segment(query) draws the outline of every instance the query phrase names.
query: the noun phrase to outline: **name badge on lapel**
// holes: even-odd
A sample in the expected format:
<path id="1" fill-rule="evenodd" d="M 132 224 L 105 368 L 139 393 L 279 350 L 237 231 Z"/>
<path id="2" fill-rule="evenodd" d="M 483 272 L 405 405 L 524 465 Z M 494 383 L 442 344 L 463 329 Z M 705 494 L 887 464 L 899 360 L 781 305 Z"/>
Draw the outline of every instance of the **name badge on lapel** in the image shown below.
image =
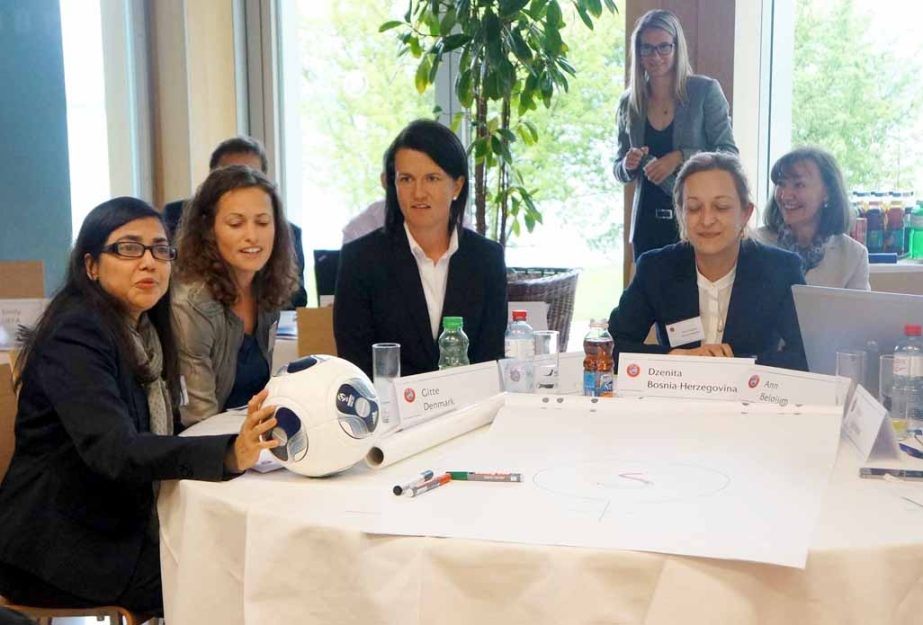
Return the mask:
<path id="1" fill-rule="evenodd" d="M 667 336 L 671 347 L 676 348 L 693 342 L 706 340 L 700 315 L 696 317 L 666 325 Z"/>

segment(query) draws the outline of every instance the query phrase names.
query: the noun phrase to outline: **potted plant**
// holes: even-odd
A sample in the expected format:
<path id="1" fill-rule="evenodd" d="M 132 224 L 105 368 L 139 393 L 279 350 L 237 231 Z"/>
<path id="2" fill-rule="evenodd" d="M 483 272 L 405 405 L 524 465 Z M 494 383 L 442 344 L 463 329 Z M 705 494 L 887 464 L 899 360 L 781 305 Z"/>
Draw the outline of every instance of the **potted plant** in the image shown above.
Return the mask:
<path id="1" fill-rule="evenodd" d="M 560 33 L 565 24 L 559 0 L 409 0 L 403 19 L 384 22 L 379 31 L 397 29 L 401 54 L 409 53 L 420 60 L 415 76 L 416 89 L 422 93 L 436 80 L 437 71 L 451 53 L 458 54 L 458 69 L 454 91 L 468 114 L 463 116 L 471 126 L 469 149 L 474 159 L 473 186 L 476 231 L 492 237 L 504 246 L 510 236 L 518 235 L 524 226 L 530 233 L 543 218 L 533 199 L 537 189 L 530 189 L 515 165 L 517 145 L 530 146 L 540 139 L 539 129 L 529 121 L 529 113 L 542 105 L 550 107 L 556 94 L 568 90 L 568 77 L 577 73 L 567 59 L 567 46 Z M 549 326 L 562 325 L 562 342 L 566 339 L 576 285 L 576 272 L 572 271 L 561 276 L 570 292 L 569 303 L 550 302 Z M 614 0 L 569 0 L 583 23 L 590 29 L 606 8 L 610 13 L 617 10 Z M 548 284 L 555 279 L 544 276 L 537 278 L 538 291 L 511 286 L 510 298 L 550 301 L 546 286 L 559 292 L 559 285 Z M 553 322 L 555 316 L 566 315 L 566 321 Z"/>

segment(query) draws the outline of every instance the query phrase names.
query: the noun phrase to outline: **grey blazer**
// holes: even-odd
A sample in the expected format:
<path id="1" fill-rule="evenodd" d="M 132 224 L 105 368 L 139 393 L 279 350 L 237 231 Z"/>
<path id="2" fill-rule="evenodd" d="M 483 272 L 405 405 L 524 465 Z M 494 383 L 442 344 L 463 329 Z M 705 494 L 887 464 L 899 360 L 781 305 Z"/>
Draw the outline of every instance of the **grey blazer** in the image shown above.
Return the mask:
<path id="1" fill-rule="evenodd" d="M 732 133 L 729 106 L 718 81 L 707 76 L 693 75 L 688 78 L 686 86 L 687 100 L 678 104 L 674 109 L 673 130 L 673 146 L 682 152 L 683 163 L 698 152 L 707 151 L 738 152 Z M 636 179 L 642 174 L 642 167 L 630 171 L 625 168 L 625 156 L 631 147 L 644 147 L 645 116 L 636 114 L 630 107 L 630 93 L 627 89 L 620 98 L 617 121 L 618 135 L 618 146 L 612 172 L 620 182 L 627 183 Z M 630 240 L 634 240 L 635 227 L 641 202 L 642 185 L 636 185 L 632 209 Z M 671 197 L 676 176 L 674 172 L 659 185 Z"/>
<path id="2" fill-rule="evenodd" d="M 172 299 L 173 326 L 178 345 L 180 370 L 183 380 L 186 401 L 180 408 L 182 424 L 188 426 L 221 412 L 233 388 L 236 376 L 237 356 L 244 337 L 243 323 L 235 313 L 214 299 L 204 283 L 185 284 L 177 283 L 173 286 Z M 260 350 L 271 369 L 273 348 L 280 315 L 278 311 L 259 311 L 254 333 Z"/>

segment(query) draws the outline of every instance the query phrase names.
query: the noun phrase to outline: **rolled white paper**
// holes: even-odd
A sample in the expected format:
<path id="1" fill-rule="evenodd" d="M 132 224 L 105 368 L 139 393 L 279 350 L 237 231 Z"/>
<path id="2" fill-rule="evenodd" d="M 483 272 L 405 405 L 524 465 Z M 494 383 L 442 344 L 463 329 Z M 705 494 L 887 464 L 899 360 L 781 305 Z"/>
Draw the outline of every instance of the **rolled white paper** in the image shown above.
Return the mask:
<path id="1" fill-rule="evenodd" d="M 499 394 L 492 397 L 411 428 L 397 432 L 379 441 L 368 453 L 365 461 L 370 468 L 377 469 L 383 468 L 478 428 L 491 423 L 504 402 L 504 394 Z"/>

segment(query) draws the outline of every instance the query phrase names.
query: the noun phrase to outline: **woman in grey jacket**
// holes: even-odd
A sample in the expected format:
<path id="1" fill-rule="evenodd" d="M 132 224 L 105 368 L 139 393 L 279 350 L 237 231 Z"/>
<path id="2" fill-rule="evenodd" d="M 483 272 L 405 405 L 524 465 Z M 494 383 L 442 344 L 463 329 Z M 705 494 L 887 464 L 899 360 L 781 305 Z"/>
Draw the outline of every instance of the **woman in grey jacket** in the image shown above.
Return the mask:
<path id="1" fill-rule="evenodd" d="M 173 321 L 179 345 L 179 358 L 185 396 L 180 409 L 183 424 L 187 426 L 227 409 L 243 405 L 268 382 L 279 313 L 297 286 L 290 229 L 276 226 L 287 223 L 275 185 L 260 172 L 244 166 L 230 166 L 213 170 L 199 188 L 184 217 L 177 238 L 179 283 L 175 288 L 173 303 Z"/>
<path id="2" fill-rule="evenodd" d="M 618 147 L 613 169 L 615 177 L 624 184 L 637 179 L 633 202 L 630 234 L 635 260 L 642 252 L 677 242 L 679 237 L 672 201 L 675 174 L 683 163 L 699 151 L 738 153 L 731 129 L 728 103 L 717 81 L 709 77 L 693 75 L 682 27 L 674 14 L 664 10 L 651 10 L 638 19 L 631 37 L 631 72 L 628 87 L 621 97 L 618 112 Z"/>
<path id="3" fill-rule="evenodd" d="M 773 165 L 770 175 L 774 188 L 764 215 L 764 227 L 758 229 L 755 236 L 760 242 L 781 247 L 797 254 L 801 260 L 807 285 L 870 290 L 868 252 L 864 246 L 847 235 L 853 224 L 853 215 L 842 174 L 835 159 L 830 153 L 815 147 L 801 147 L 784 155 Z"/>

